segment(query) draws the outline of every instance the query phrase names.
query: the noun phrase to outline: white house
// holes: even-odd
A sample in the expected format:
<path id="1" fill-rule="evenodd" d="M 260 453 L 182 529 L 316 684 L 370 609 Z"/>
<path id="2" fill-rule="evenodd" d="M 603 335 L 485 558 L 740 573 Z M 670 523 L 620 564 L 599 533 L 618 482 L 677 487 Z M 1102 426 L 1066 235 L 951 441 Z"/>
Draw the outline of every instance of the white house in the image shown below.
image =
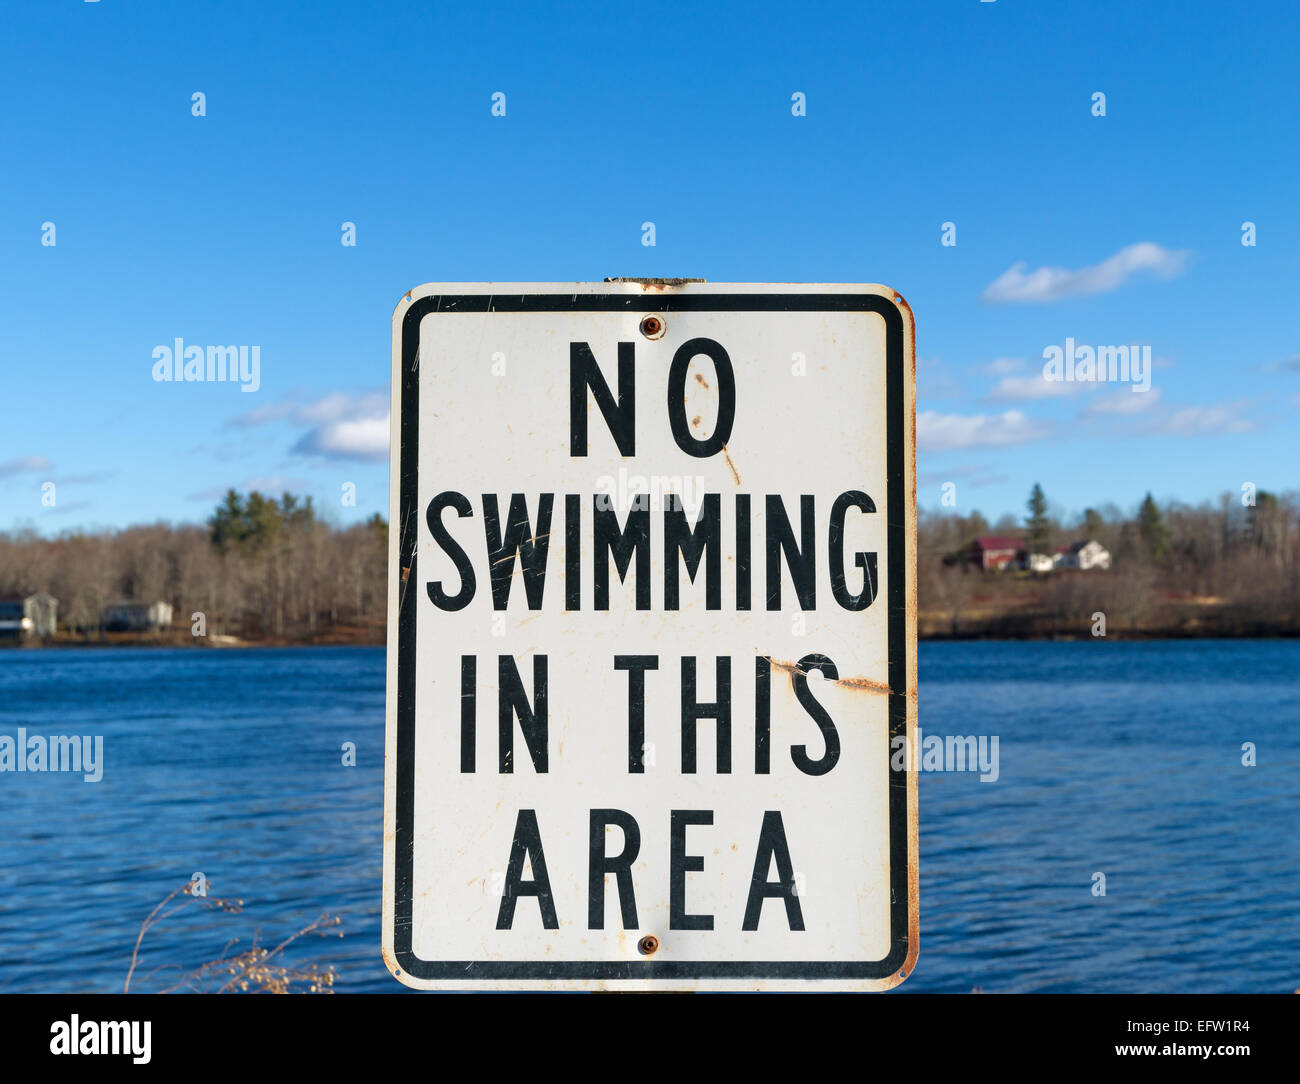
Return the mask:
<path id="1" fill-rule="evenodd" d="M 1030 572 L 1049 572 L 1055 567 L 1055 561 L 1052 555 L 1038 553 L 1027 553 L 1024 559 L 1024 567 Z"/>
<path id="2" fill-rule="evenodd" d="M 1078 569 L 1082 570 L 1097 569 L 1105 570 L 1110 568 L 1111 558 L 1109 551 L 1097 541 L 1089 539 L 1078 542 L 1057 551 L 1053 558 L 1055 567 L 1066 569 Z"/>

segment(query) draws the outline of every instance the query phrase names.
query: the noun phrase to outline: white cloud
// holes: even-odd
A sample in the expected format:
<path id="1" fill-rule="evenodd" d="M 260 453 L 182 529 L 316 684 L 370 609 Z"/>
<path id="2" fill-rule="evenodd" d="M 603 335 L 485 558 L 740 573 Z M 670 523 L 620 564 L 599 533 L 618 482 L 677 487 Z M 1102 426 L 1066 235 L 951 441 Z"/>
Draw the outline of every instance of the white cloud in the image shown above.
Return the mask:
<path id="1" fill-rule="evenodd" d="M 986 398 L 990 400 L 1031 400 L 1072 396 L 1081 391 L 1093 389 L 1096 385 L 1078 381 L 1046 380 L 1041 372 L 1031 375 L 1014 375 L 1004 376 L 991 391 Z"/>
<path id="2" fill-rule="evenodd" d="M 385 460 L 389 453 L 389 396 L 387 391 L 373 390 L 359 393 L 331 392 L 314 399 L 306 400 L 294 395 L 234 418 L 226 424 L 240 428 L 249 428 L 280 421 L 307 428 L 290 450 L 295 454 L 373 462 Z"/>
<path id="3" fill-rule="evenodd" d="M 277 403 L 269 404 L 231 419 L 226 425 L 239 428 L 250 428 L 286 419 L 294 425 L 318 425 L 326 422 L 353 419 L 360 417 L 378 417 L 386 414 L 389 408 L 389 397 L 387 391 L 371 391 L 353 395 L 342 392 L 332 392 L 314 400 L 304 401 L 293 395 L 288 396 Z"/>
<path id="4" fill-rule="evenodd" d="M 1150 432 L 1178 436 L 1193 436 L 1248 432 L 1259 428 L 1255 420 L 1241 416 L 1249 404 L 1244 401 L 1224 404 L 1186 407 L 1175 411 L 1156 421 L 1150 428 Z"/>
<path id="5" fill-rule="evenodd" d="M 287 400 L 277 403 L 269 404 L 237 416 L 226 422 L 227 427 L 244 428 L 250 428 L 279 420 L 289 416 L 295 408 L 294 403 Z"/>
<path id="6" fill-rule="evenodd" d="M 1084 414 L 1091 415 L 1128 415 L 1145 412 L 1153 407 L 1159 402 L 1162 393 L 1160 388 L 1152 388 L 1145 392 L 1138 392 L 1131 388 L 1126 388 L 1101 397 L 1090 405 Z"/>
<path id="7" fill-rule="evenodd" d="M 1026 372 L 1029 366 L 1022 358 L 1001 357 L 983 367 L 984 372 L 1000 378 L 991 391 L 984 397 L 985 401 L 1014 401 L 1069 397 L 1085 389 L 1080 382 L 1061 381 L 1049 381 L 1044 378 L 1041 370 Z"/>
<path id="8" fill-rule="evenodd" d="M 1003 357 L 995 360 L 984 367 L 984 371 L 990 375 L 1001 376 L 1025 369 L 1025 363 L 1022 359 Z"/>
<path id="9" fill-rule="evenodd" d="M 993 303 L 1030 303 L 1054 301 L 1068 296 L 1103 293 L 1115 290 L 1136 273 L 1148 271 L 1164 278 L 1176 276 L 1184 270 L 1190 254 L 1185 251 L 1172 251 L 1152 242 L 1143 242 L 1127 246 L 1099 264 L 1075 270 L 1057 267 L 1043 267 L 1027 272 L 1028 263 L 1022 261 L 1011 266 L 981 293 L 982 300 Z"/>
<path id="10" fill-rule="evenodd" d="M 10 460 L 0 463 L 0 476 L 14 475 L 24 473 L 49 472 L 53 466 L 50 460 L 42 456 L 29 456 Z"/>
<path id="11" fill-rule="evenodd" d="M 311 403 L 305 404 L 295 410 L 292 416 L 293 421 L 303 424 L 318 424 L 326 422 L 364 418 L 386 417 L 389 409 L 389 397 L 387 393 L 371 392 L 358 396 L 350 396 L 344 393 L 333 393 Z"/>
<path id="12" fill-rule="evenodd" d="M 315 427 L 302 436 L 292 449 L 295 453 L 324 456 L 328 458 L 379 461 L 389 456 L 389 418 L 386 411 L 384 416 L 333 421 Z"/>
<path id="13" fill-rule="evenodd" d="M 927 451 L 941 451 L 977 447 L 1001 447 L 1025 443 L 1046 436 L 1047 429 L 1019 411 L 1011 410 L 1001 414 L 965 416 L 926 411 L 917 414 L 918 446 Z"/>

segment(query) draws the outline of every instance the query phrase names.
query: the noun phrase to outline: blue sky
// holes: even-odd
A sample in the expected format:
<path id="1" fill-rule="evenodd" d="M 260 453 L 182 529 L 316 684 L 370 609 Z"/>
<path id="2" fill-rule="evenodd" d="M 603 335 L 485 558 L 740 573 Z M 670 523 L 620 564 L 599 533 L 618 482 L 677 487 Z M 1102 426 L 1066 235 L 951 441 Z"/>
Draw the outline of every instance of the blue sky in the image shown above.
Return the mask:
<path id="1" fill-rule="evenodd" d="M 720 281 L 880 281 L 904 293 L 917 315 L 919 369 L 919 503 L 937 508 L 944 480 L 956 483 L 957 512 L 1018 513 L 1036 480 L 1062 515 L 1110 501 L 1129 508 L 1144 495 L 1195 502 L 1249 482 L 1278 492 L 1296 488 L 1300 380 L 1299 221 L 1294 4 L 954 1 L 924 4 L 494 5 L 10 0 L 0 50 L 0 247 L 0 528 L 63 529 L 203 519 L 226 486 L 307 492 L 341 524 L 387 509 L 387 460 L 383 442 L 392 307 L 405 290 L 429 280 L 597 280 L 608 275 L 685 275 Z M 1151 391 L 1046 384 L 1042 350 L 1069 337 L 1082 344 L 1149 344 L 1155 361 Z M 152 351 L 174 341 L 260 346 L 260 387 L 154 382 Z M 641 245 L 643 221 L 656 223 L 656 247 Z M 340 244 L 343 222 L 356 223 L 356 247 Z M 356 485 L 356 507 L 340 505 L 343 483 Z M 1241 244 L 1244 221 L 1255 222 L 1257 245 Z M 506 93 L 506 117 L 490 113 L 496 91 Z M 955 223 L 957 245 L 941 245 L 943 223 Z M 206 116 L 192 116 L 193 93 L 206 95 Z M 793 93 L 806 95 L 806 116 L 792 116 Z M 1093 116 L 1093 93 L 1106 94 L 1106 116 Z M 53 481 L 56 504 L 42 505 L 42 484 Z"/>

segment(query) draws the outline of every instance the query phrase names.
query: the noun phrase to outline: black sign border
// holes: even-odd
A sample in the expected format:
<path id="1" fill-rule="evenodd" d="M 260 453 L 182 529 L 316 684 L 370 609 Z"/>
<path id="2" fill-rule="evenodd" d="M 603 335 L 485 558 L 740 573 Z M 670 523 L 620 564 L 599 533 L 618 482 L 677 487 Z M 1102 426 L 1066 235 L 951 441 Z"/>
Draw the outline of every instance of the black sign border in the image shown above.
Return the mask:
<path id="1" fill-rule="evenodd" d="M 889 297 L 876 293 L 664 293 L 439 294 L 414 299 L 402 318 L 401 363 L 399 507 L 401 571 L 389 569 L 407 583 L 417 583 L 419 407 L 419 329 L 423 317 L 432 313 L 512 312 L 688 312 L 711 311 L 796 312 L 877 312 L 886 328 L 887 530 L 890 749 L 896 737 L 906 740 L 909 697 L 907 535 L 906 505 L 913 499 L 905 478 L 911 455 L 906 438 L 906 366 L 903 311 Z M 392 869 L 386 871 L 393 888 L 393 953 L 397 967 L 416 979 L 427 981 L 571 980 L 828 979 L 883 980 L 895 974 L 909 960 L 909 870 L 914 860 L 908 823 L 909 771 L 889 773 L 891 951 L 880 961 L 658 961 L 648 958 L 623 961 L 428 961 L 415 955 L 412 946 L 415 768 L 415 635 L 417 590 L 402 590 L 399 582 L 395 833 Z"/>

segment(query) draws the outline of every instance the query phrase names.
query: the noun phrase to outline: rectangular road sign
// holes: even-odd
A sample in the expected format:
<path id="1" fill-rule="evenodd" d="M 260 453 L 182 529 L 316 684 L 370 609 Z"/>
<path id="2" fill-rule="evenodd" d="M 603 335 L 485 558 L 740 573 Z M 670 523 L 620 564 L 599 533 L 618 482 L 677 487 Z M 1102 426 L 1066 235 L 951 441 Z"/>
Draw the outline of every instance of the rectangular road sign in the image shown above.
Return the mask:
<path id="1" fill-rule="evenodd" d="M 394 314 L 383 956 L 395 976 L 412 987 L 559 989 L 883 989 L 904 980 L 917 958 L 917 795 L 910 748 L 916 711 L 914 324 L 905 300 L 881 285 L 710 284 L 680 280 L 620 280 L 603 283 L 427 284 L 405 295 Z"/>

